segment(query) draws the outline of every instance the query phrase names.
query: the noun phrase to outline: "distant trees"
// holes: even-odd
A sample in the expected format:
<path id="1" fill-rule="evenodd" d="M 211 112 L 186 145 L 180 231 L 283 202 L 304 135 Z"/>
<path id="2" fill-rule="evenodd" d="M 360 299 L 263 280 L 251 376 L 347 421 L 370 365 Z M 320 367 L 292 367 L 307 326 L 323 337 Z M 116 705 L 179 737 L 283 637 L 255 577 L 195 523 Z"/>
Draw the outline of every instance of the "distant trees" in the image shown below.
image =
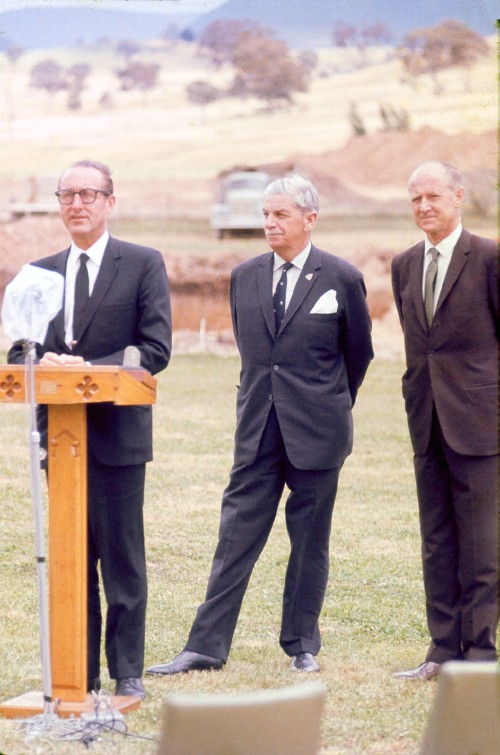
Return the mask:
<path id="1" fill-rule="evenodd" d="M 410 120 L 409 113 L 403 108 L 398 109 L 394 105 L 381 103 L 379 106 L 379 113 L 382 124 L 382 131 L 395 131 L 402 132 L 410 129 Z M 368 133 L 365 123 L 358 110 L 356 103 L 351 101 L 349 105 L 348 117 L 354 136 L 363 136 Z"/>
<path id="2" fill-rule="evenodd" d="M 394 105 L 381 103 L 379 107 L 379 112 L 382 123 L 382 131 L 407 131 L 410 127 L 410 119 L 408 111 L 403 108 L 396 108 Z"/>
<path id="3" fill-rule="evenodd" d="M 67 104 L 69 109 L 78 110 L 81 106 L 81 94 L 84 89 L 86 80 L 91 70 L 90 66 L 83 63 L 75 64 L 66 69 L 55 61 L 51 59 L 46 59 L 34 65 L 31 71 L 30 85 L 35 88 L 43 89 L 52 94 L 62 91 L 68 91 L 68 97 Z"/>
<path id="4" fill-rule="evenodd" d="M 144 63 L 138 60 L 131 60 L 125 67 L 116 71 L 116 73 L 121 83 L 121 90 L 128 91 L 134 89 L 138 89 L 144 92 L 151 89 L 156 85 L 160 66 L 152 63 Z"/>
<path id="5" fill-rule="evenodd" d="M 189 100 L 190 101 L 196 104 L 205 105 L 219 98 L 220 94 L 219 90 L 208 82 L 202 80 L 198 80 L 193 82 L 186 87 L 186 93 Z"/>
<path id="6" fill-rule="evenodd" d="M 200 55 L 208 57 L 212 64 L 218 69 L 225 64 L 232 64 L 235 50 L 238 45 L 249 39 L 273 36 L 273 31 L 261 26 L 258 22 L 250 20 L 229 20 L 227 21 L 215 21 L 205 28 L 198 41 L 198 48 Z"/>
<path id="7" fill-rule="evenodd" d="M 438 78 L 439 72 L 451 67 L 469 67 L 480 58 L 488 54 L 489 48 L 485 38 L 458 20 L 450 19 L 434 27 L 418 29 L 409 33 L 398 48 L 397 53 L 406 73 L 413 80 L 423 74 L 428 74 L 433 78 L 435 93 L 440 94 L 444 88 Z"/>
<path id="8" fill-rule="evenodd" d="M 135 42 L 131 40 L 123 40 L 117 44 L 117 51 L 124 55 L 125 59 L 130 59 L 140 51 L 139 45 Z"/>
<path id="9" fill-rule="evenodd" d="M 331 34 L 331 38 L 334 46 L 341 48 L 347 48 L 354 47 L 357 51 L 358 65 L 367 65 L 369 61 L 368 58 L 368 52 L 371 46 L 387 44 L 392 38 L 392 33 L 386 24 L 382 22 L 378 22 L 361 27 L 352 25 L 343 21 L 337 21 L 333 27 Z"/>
<path id="10" fill-rule="evenodd" d="M 266 101 L 271 106 L 292 103 L 294 93 L 308 90 L 311 68 L 311 61 L 293 57 L 285 42 L 275 37 L 274 32 L 253 21 L 244 20 L 216 21 L 209 25 L 199 38 L 198 46 L 200 53 L 208 57 L 217 69 L 227 63 L 234 68 L 234 79 L 227 93 L 238 97 L 253 96 Z"/>
<path id="11" fill-rule="evenodd" d="M 48 92 L 53 93 L 65 89 L 66 85 L 65 72 L 63 67 L 58 63 L 51 59 L 46 59 L 34 65 L 31 71 L 31 78 L 30 85 L 35 88 L 44 89 Z"/>
<path id="12" fill-rule="evenodd" d="M 349 121 L 352 129 L 355 136 L 362 136 L 366 134 L 366 129 L 363 121 L 360 115 L 354 102 L 350 102 L 348 114 Z"/>
<path id="13" fill-rule="evenodd" d="M 89 75 L 91 69 L 89 65 L 84 63 L 78 63 L 73 65 L 67 70 L 66 77 L 66 87 L 68 91 L 68 109 L 77 110 L 81 108 L 81 95 L 84 89 L 87 76 Z"/>

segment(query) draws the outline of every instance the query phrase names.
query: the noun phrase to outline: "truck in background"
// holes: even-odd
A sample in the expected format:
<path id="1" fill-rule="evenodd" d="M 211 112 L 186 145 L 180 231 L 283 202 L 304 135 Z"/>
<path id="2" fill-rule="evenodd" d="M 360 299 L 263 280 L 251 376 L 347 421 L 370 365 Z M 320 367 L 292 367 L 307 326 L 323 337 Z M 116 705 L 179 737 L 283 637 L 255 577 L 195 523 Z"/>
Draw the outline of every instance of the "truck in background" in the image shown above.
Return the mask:
<path id="1" fill-rule="evenodd" d="M 213 207 L 211 218 L 211 226 L 216 237 L 221 239 L 234 233 L 253 233 L 257 231 L 262 231 L 263 225 L 262 207 L 264 189 L 274 178 L 265 171 L 253 169 L 242 169 L 224 172 L 219 178 L 219 194 L 217 203 Z"/>

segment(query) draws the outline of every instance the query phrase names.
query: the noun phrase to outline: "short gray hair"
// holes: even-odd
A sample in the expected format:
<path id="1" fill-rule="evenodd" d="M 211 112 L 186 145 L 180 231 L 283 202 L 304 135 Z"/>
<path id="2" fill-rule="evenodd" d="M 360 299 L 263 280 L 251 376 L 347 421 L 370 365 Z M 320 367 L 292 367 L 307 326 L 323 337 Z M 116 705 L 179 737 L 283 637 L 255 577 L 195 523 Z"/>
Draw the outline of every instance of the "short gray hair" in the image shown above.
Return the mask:
<path id="1" fill-rule="evenodd" d="M 459 170 L 452 164 L 446 161 L 432 160 L 427 160 L 417 165 L 409 179 L 408 185 L 410 185 L 415 174 L 420 168 L 431 166 L 438 166 L 442 168 L 449 181 L 450 187 L 453 191 L 457 191 L 462 185 L 462 176 Z"/>
<path id="2" fill-rule="evenodd" d="M 305 212 L 319 212 L 319 199 L 317 191 L 313 183 L 305 176 L 298 174 L 293 174 L 276 180 L 270 183 L 266 188 L 264 192 L 264 198 L 266 199 L 271 195 L 275 195 L 282 194 L 291 196 L 298 207 Z"/>

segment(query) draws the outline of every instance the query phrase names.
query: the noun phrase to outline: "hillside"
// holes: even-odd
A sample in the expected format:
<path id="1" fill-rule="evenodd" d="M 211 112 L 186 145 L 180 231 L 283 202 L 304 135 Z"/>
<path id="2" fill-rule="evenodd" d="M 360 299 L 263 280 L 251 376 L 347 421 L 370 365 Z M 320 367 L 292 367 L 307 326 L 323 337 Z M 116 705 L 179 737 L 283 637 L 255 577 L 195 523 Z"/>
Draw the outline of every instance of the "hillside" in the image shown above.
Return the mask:
<path id="1" fill-rule="evenodd" d="M 327 2 L 323 0 L 273 0 L 213 0 L 194 3 L 178 0 L 174 3 L 155 0 L 99 0 L 58 0 L 57 4 L 46 0 L 29 0 L 23 4 L 10 0 L 1 0 L 0 5 L 0 47 L 15 45 L 27 49 L 70 47 L 82 44 L 92 44 L 105 38 L 114 42 L 126 39 L 140 41 L 156 38 L 170 25 L 175 24 L 178 33 L 189 29 L 196 37 L 213 21 L 235 19 L 253 19 L 274 30 L 293 47 L 304 49 L 330 44 L 330 34 L 335 23 L 341 21 L 359 28 L 381 22 L 385 23 L 397 41 L 414 28 L 434 25 L 448 18 L 458 18 L 480 34 L 492 34 L 495 28 L 496 10 L 493 0 L 470 0 L 466 3 L 455 0 L 442 0 L 438 3 L 423 3 L 419 0 L 408 0 L 395 4 L 394 0 L 379 0 L 376 4 L 371 0 L 338 0 Z"/>
<path id="2" fill-rule="evenodd" d="M 185 85 L 202 78 L 221 85 L 230 72 L 210 70 L 189 45 L 179 43 L 173 48 L 151 42 L 142 58 L 162 65 L 158 86 L 150 92 L 119 91 L 114 70 L 123 63 L 112 50 L 86 50 L 83 58 L 92 68 L 79 112 L 67 111 L 65 92 L 54 95 L 29 87 L 31 67 L 47 57 L 47 51 L 26 52 L 12 67 L 0 61 L 4 89 L 0 91 L 1 111 L 10 115 L 0 134 L 0 148 L 5 158 L 0 165 L 0 288 L 23 263 L 65 247 L 68 237 L 57 216 L 8 222 L 7 203 L 9 199 L 26 200 L 34 183 L 53 193 L 57 175 L 72 161 L 90 156 L 112 165 L 117 195 L 115 221 L 125 227 L 127 238 L 158 247 L 166 256 L 173 292 L 175 327 L 197 329 L 201 318 L 207 319 L 207 329 L 224 332 L 230 328 L 226 297 L 229 269 L 237 260 L 261 250 L 262 242 L 227 239 L 223 242 L 214 241 L 207 222 L 214 199 L 217 173 L 236 164 L 282 162 L 312 176 L 320 189 L 322 216 L 333 215 L 334 221 L 319 226 L 314 238 L 319 245 L 355 262 L 366 276 L 371 313 L 392 341 L 401 341 L 390 294 L 389 268 L 392 255 L 418 240 L 407 201 L 406 180 L 415 164 L 430 157 L 454 161 L 464 170 L 470 209 L 479 209 L 483 217 L 474 219 L 474 230 L 490 237 L 495 234 L 497 113 L 495 41 L 491 39 L 491 54 L 469 70 L 453 69 L 440 75 L 441 95 L 435 96 L 433 80 L 422 76 L 413 88 L 402 80 L 400 64 L 384 52 L 373 65 L 362 69 L 352 67 L 351 51 L 319 50 L 319 63 L 309 91 L 298 96 L 292 108 L 269 111 L 257 100 L 222 99 L 202 108 L 187 101 Z M 379 110 L 382 102 L 407 111 L 411 120 L 409 132 L 383 132 Z M 364 137 L 353 137 L 348 116 L 351 101 L 355 103 L 368 131 Z M 82 50 L 54 50 L 49 56 L 65 67 L 82 61 Z M 109 107 L 103 108 L 99 101 L 105 92 L 112 94 Z"/>
<path id="3" fill-rule="evenodd" d="M 319 61 L 309 92 L 297 95 L 294 107 L 269 112 L 259 100 L 226 98 L 202 107 L 188 102 L 185 86 L 196 80 L 205 80 L 221 88 L 232 76 L 228 70 L 215 71 L 186 44 L 179 43 L 173 48 L 152 44 L 140 59 L 161 65 L 158 84 L 151 92 L 120 91 L 115 72 L 124 63 L 113 51 L 104 49 L 30 52 L 22 56 L 14 66 L 0 59 L 0 74 L 5 85 L 0 92 L 0 111 L 7 115 L 6 127 L 0 131 L 0 145 L 6 158 L 0 166 L 0 181 L 18 180 L 31 175 L 55 176 L 74 155 L 95 154 L 113 166 L 118 179 L 198 182 L 213 179 L 219 171 L 236 163 L 257 163 L 284 160 L 295 154 L 319 154 L 342 147 L 352 135 L 348 114 L 351 103 L 355 103 L 369 135 L 380 133 L 382 126 L 379 111 L 383 102 L 408 113 L 412 132 L 427 126 L 447 134 L 480 134 L 497 128 L 497 107 L 495 41 L 491 39 L 491 54 L 470 69 L 451 69 L 440 74 L 441 95 L 434 94 L 434 83 L 428 76 L 420 77 L 412 87 L 403 81 L 400 62 L 387 56 L 367 68 L 353 69 L 351 51 L 319 50 Z M 68 111 L 65 92 L 53 94 L 30 87 L 30 73 L 34 64 L 49 57 L 65 67 L 84 61 L 91 67 L 79 112 Z M 400 134 L 385 134 L 397 151 L 401 148 Z M 477 167 L 485 167 L 483 153 L 479 153 Z M 102 95 L 108 95 L 108 106 L 102 106 Z"/>

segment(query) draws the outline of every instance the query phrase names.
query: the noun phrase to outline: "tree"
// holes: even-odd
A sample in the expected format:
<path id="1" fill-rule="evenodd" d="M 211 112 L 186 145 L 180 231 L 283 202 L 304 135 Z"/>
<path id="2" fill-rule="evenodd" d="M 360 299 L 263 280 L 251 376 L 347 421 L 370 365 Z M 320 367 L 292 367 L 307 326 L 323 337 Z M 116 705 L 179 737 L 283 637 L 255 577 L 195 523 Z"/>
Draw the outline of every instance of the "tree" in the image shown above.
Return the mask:
<path id="1" fill-rule="evenodd" d="M 217 68 L 225 64 L 231 64 L 236 72 L 228 92 L 232 96 L 254 96 L 265 100 L 270 104 L 275 104 L 280 101 L 289 103 L 293 101 L 293 92 L 307 90 L 314 62 L 310 57 L 303 60 L 293 58 L 284 41 L 275 38 L 274 32 L 251 20 L 216 21 L 207 27 L 200 37 L 199 42 L 200 53 L 208 56 Z"/>
<path id="2" fill-rule="evenodd" d="M 188 99 L 191 102 L 197 104 L 205 105 L 216 100 L 220 95 L 219 90 L 208 82 L 201 80 L 193 82 L 186 87 L 186 91 Z"/>
<path id="3" fill-rule="evenodd" d="M 6 51 L 6 55 L 9 61 L 14 65 L 24 52 L 23 48 L 16 46 L 10 46 Z"/>
<path id="4" fill-rule="evenodd" d="M 117 51 L 124 55 L 124 57 L 128 60 L 138 53 L 141 50 L 138 44 L 132 40 L 124 40 L 119 42 L 117 46 Z"/>
<path id="5" fill-rule="evenodd" d="M 289 103 L 293 102 L 293 93 L 300 91 L 307 91 L 310 78 L 310 70 L 298 60 L 292 57 L 285 42 L 271 37 L 244 37 L 237 41 L 233 54 L 233 62 L 240 85 L 244 94 L 252 95 L 266 101 L 270 104 L 275 104 L 279 101 Z"/>
<path id="6" fill-rule="evenodd" d="M 366 129 L 363 121 L 357 110 L 357 105 L 353 102 L 351 102 L 349 108 L 349 120 L 355 136 L 362 136 L 366 134 Z"/>
<path id="7" fill-rule="evenodd" d="M 68 69 L 66 77 L 66 86 L 69 91 L 67 104 L 69 109 L 78 110 L 81 108 L 81 95 L 85 86 L 85 81 L 91 69 L 90 66 L 84 63 L 78 63 L 73 65 Z"/>
<path id="8" fill-rule="evenodd" d="M 446 68 L 455 67 L 469 67 L 480 58 L 488 54 L 489 48 L 485 39 L 479 34 L 458 20 L 450 19 L 434 27 L 419 29 L 408 34 L 397 51 L 398 56 L 405 70 L 410 77 L 417 77 L 424 74 L 428 74 L 433 78 L 436 95 L 442 92 L 442 86 L 438 79 L 438 73 Z"/>
<path id="9" fill-rule="evenodd" d="M 250 20 L 229 20 L 227 21 L 215 21 L 208 26 L 201 35 L 198 42 L 199 54 L 208 56 L 215 67 L 219 68 L 226 63 L 233 64 L 234 49 L 245 39 L 259 38 L 272 36 L 272 31 L 261 26 L 258 22 Z"/>
<path id="10" fill-rule="evenodd" d="M 332 40 L 335 47 L 345 48 L 353 45 L 356 43 L 358 31 L 356 27 L 339 20 L 335 24 L 332 30 Z"/>
<path id="11" fill-rule="evenodd" d="M 180 35 L 180 39 L 184 41 L 189 43 L 194 42 L 195 38 L 194 32 L 189 28 L 186 28 L 181 31 Z"/>
<path id="12" fill-rule="evenodd" d="M 385 104 L 381 103 L 379 107 L 379 111 L 383 126 L 382 131 L 398 131 L 400 132 L 409 130 L 410 126 L 410 118 L 408 112 L 403 108 L 397 109 L 391 104 Z"/>
<path id="13" fill-rule="evenodd" d="M 356 27 L 343 21 L 337 21 L 333 28 L 331 36 L 334 45 L 341 48 L 356 48 L 358 53 L 357 58 L 357 65 L 361 67 L 368 64 L 368 51 L 371 46 L 385 44 L 392 38 L 392 34 L 388 27 L 382 22 L 378 22 L 361 27 Z"/>
<path id="14" fill-rule="evenodd" d="M 31 78 L 30 85 L 35 88 L 39 88 L 44 89 L 51 93 L 66 89 L 66 78 L 64 68 L 55 61 L 51 59 L 46 59 L 36 64 L 31 70 Z"/>
<path id="15" fill-rule="evenodd" d="M 130 61 L 126 67 L 116 71 L 118 77 L 121 81 L 121 89 L 125 91 L 136 89 L 142 90 L 143 92 L 153 88 L 157 82 L 159 67 L 157 64 L 148 64 L 137 61 Z"/>
<path id="16" fill-rule="evenodd" d="M 68 97 L 67 104 L 69 109 L 76 110 L 81 107 L 81 94 L 84 88 L 86 79 L 91 69 L 89 65 L 82 63 L 75 64 L 66 69 L 53 60 L 47 59 L 35 65 L 31 71 L 31 86 L 38 88 L 44 89 L 53 94 L 59 91 L 68 91 Z"/>

